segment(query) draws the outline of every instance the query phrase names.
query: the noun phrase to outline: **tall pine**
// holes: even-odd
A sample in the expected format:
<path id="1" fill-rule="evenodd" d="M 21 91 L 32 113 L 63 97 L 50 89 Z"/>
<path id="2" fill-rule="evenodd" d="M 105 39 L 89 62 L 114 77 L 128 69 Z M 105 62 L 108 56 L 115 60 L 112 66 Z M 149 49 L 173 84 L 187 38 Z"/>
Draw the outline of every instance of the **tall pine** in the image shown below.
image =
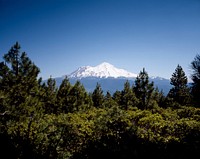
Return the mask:
<path id="1" fill-rule="evenodd" d="M 143 71 L 140 71 L 139 75 L 136 78 L 135 82 L 135 86 L 133 87 L 134 93 L 135 91 L 136 96 L 140 101 L 139 107 L 141 108 L 139 109 L 147 109 L 150 105 L 150 101 L 151 101 L 154 89 L 154 83 L 149 81 L 149 77 L 147 72 L 146 72 L 144 68 L 143 67 Z"/>
<path id="2" fill-rule="evenodd" d="M 138 102 L 138 100 L 135 95 L 134 91 L 131 89 L 129 81 L 127 80 L 124 84 L 124 88 L 121 92 L 121 100 L 120 105 L 123 109 L 127 110 L 131 107 L 137 106 Z"/>
<path id="3" fill-rule="evenodd" d="M 185 73 L 180 65 L 178 65 L 176 69 L 175 68 L 175 72 L 172 75 L 170 84 L 173 86 L 170 90 L 168 94 L 168 97 L 173 98 L 173 100 L 182 105 L 185 105 L 189 103 L 189 96 L 190 96 L 189 92 L 189 88 L 187 86 L 187 81 L 188 83 L 187 76 L 186 77 Z"/>
<path id="4" fill-rule="evenodd" d="M 18 118 L 24 114 L 28 115 L 31 111 L 33 114 L 33 106 L 35 110 L 36 109 L 36 105 L 39 105 L 37 97 L 39 89 L 38 78 L 37 78 L 40 71 L 38 67 L 31 61 L 25 52 L 21 52 L 20 49 L 21 48 L 18 42 L 16 42 L 16 43 L 8 52 L 8 53 L 3 56 L 4 61 L 0 63 L 0 90 L 4 92 L 4 93 L 9 99 L 7 105 L 8 107 L 4 109 L 14 116 Z M 33 102 L 35 100 L 30 100 L 30 98 L 35 98 L 36 103 L 34 105 Z"/>
<path id="5" fill-rule="evenodd" d="M 92 98 L 93 104 L 95 107 L 102 107 L 103 106 L 104 98 L 103 91 L 100 84 L 98 83 L 97 83 L 96 87 L 93 92 L 92 94 Z"/>
<path id="6" fill-rule="evenodd" d="M 104 100 L 103 104 L 105 108 L 110 108 L 117 105 L 117 104 L 113 98 L 109 91 L 107 91 L 105 97 L 104 96 Z"/>
<path id="7" fill-rule="evenodd" d="M 70 83 L 68 78 L 66 77 L 65 77 L 62 82 L 60 86 L 59 87 L 57 95 L 57 96 L 58 112 L 63 113 L 67 113 L 68 111 L 67 112 L 69 101 L 69 95 L 71 88 L 72 90 L 72 85 Z"/>
<path id="8" fill-rule="evenodd" d="M 195 105 L 197 106 L 195 107 L 200 107 L 200 55 L 198 54 L 191 63 L 191 67 L 193 71 L 193 72 L 191 77 L 193 82 L 192 85 L 192 93 Z"/>
<path id="9" fill-rule="evenodd" d="M 76 82 L 72 88 L 71 88 L 68 96 L 69 98 L 68 97 L 68 102 L 67 111 L 69 112 L 73 112 L 83 110 L 85 110 L 89 108 L 91 104 L 91 100 L 90 100 L 89 96 L 84 87 L 81 83 L 80 81 L 76 81 Z"/>
<path id="10" fill-rule="evenodd" d="M 43 88 L 44 88 L 43 98 L 44 106 L 45 113 L 49 114 L 53 113 L 56 114 L 58 109 L 56 101 L 57 89 L 56 84 L 56 80 L 51 77 L 47 79 L 47 81 Z"/>
<path id="11" fill-rule="evenodd" d="M 5 143 L 9 143 L 13 145 L 17 153 L 15 157 L 11 158 L 28 158 L 28 156 L 32 156 L 33 149 L 32 145 L 33 137 L 36 131 L 35 125 L 32 123 L 38 123 L 41 118 L 43 114 L 42 104 L 39 97 L 41 88 L 39 83 L 41 79 L 38 80 L 38 75 L 40 71 L 38 67 L 31 61 L 25 52 L 21 52 L 19 43 L 18 42 L 3 56 L 3 60 L 0 64 L 0 93 L 1 107 L 2 105 L 1 111 L 0 126 L 1 134 L 3 130 L 6 135 L 0 138 L 0 139 L 6 139 Z M 11 151 L 12 154 L 15 151 Z"/>

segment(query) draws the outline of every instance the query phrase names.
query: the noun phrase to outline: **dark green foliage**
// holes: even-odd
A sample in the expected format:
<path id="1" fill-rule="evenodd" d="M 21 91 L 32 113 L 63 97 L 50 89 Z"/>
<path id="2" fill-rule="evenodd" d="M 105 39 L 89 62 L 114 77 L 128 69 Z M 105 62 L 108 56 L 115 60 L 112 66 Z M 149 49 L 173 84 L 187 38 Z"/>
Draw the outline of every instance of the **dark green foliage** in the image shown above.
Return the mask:
<path id="1" fill-rule="evenodd" d="M 57 92 L 56 83 L 55 78 L 54 80 L 51 76 L 47 81 L 47 83 L 44 87 L 43 94 L 43 100 L 45 107 L 44 109 L 47 114 L 55 113 L 59 110 L 56 109 L 58 109 L 56 103 L 56 96 Z"/>
<path id="2" fill-rule="evenodd" d="M 59 108 L 58 109 L 58 113 L 65 113 L 69 112 L 68 110 L 69 98 L 69 94 L 72 87 L 70 83 L 68 78 L 66 77 L 62 82 L 58 90 L 57 97 L 57 103 Z"/>
<path id="3" fill-rule="evenodd" d="M 165 97 L 163 92 L 158 90 L 158 88 L 155 88 L 154 92 L 153 93 L 153 100 L 159 105 L 157 106 L 164 107 L 165 107 L 165 103 L 166 97 Z"/>
<path id="4" fill-rule="evenodd" d="M 192 62 L 191 63 L 191 67 L 193 71 L 192 75 L 191 77 L 193 81 L 192 86 L 192 93 L 194 100 L 196 106 L 199 107 L 200 107 L 200 55 L 196 55 L 196 56 Z"/>
<path id="5" fill-rule="evenodd" d="M 187 78 L 185 74 L 185 73 L 180 65 L 179 64 L 175 70 L 175 71 L 172 75 L 170 84 L 173 85 L 173 89 L 172 87 L 168 94 L 168 97 L 173 98 L 175 102 L 176 102 L 182 105 L 185 105 L 189 103 L 190 97 L 189 88 L 187 86 Z"/>
<path id="6" fill-rule="evenodd" d="M 127 80 L 124 85 L 124 88 L 121 93 L 121 100 L 120 105 L 122 108 L 123 109 L 127 110 L 131 107 L 137 106 L 139 101 L 138 100 L 136 97 L 134 92 L 130 86 L 130 84 Z"/>
<path id="7" fill-rule="evenodd" d="M 98 83 L 94 91 L 90 94 L 88 94 L 82 84 L 78 81 L 72 86 L 66 77 L 58 89 L 53 78 L 49 78 L 45 84 L 41 84 L 41 79 L 38 79 L 39 70 L 24 53 L 20 53 L 20 47 L 17 42 L 4 57 L 4 61 L 0 63 L 0 140 L 1 158 L 28 159 L 95 159 L 107 158 L 124 159 L 144 159 L 148 158 L 161 159 L 183 159 L 194 158 L 199 155 L 200 147 L 200 109 L 195 107 L 183 106 L 172 98 L 166 97 L 158 89 L 154 89 L 153 84 L 149 82 L 147 72 L 143 69 L 137 78 L 135 84 L 131 87 L 128 81 L 124 84 L 124 89 L 121 91 L 116 91 L 112 96 L 109 92 L 104 96 L 101 87 Z M 172 83 L 177 87 L 176 78 L 174 78 Z M 182 89 L 182 85 L 178 88 Z"/>
<path id="8" fill-rule="evenodd" d="M 73 155 L 73 158 L 98 158 L 96 159 L 109 157 L 110 158 L 148 158 L 162 158 L 166 159 L 171 158 L 194 158 L 198 153 L 200 146 L 197 138 L 199 137 L 200 126 L 197 120 L 183 118 L 178 115 L 176 111 L 169 109 L 160 109 L 158 113 L 153 113 L 148 110 L 136 110 L 134 111 L 130 110 L 126 111 L 121 109 L 117 107 L 113 107 L 107 110 L 97 109 L 88 111 L 84 116 L 84 119 L 87 124 L 88 128 L 83 133 L 82 130 L 85 124 L 84 124 L 79 127 L 80 131 L 78 133 L 88 134 L 88 138 L 84 138 L 84 143 L 81 148 Z M 179 111 L 183 110 L 188 108 L 183 107 Z M 189 141 L 191 137 L 193 141 Z"/>
<path id="9" fill-rule="evenodd" d="M 68 96 L 69 97 L 67 109 L 68 111 L 66 112 L 71 112 L 78 111 L 84 109 L 86 109 L 90 107 L 91 101 L 84 87 L 80 82 L 81 81 L 77 81 L 73 87 L 71 88 L 69 93 Z"/>
<path id="10" fill-rule="evenodd" d="M 32 153 L 31 140 L 31 133 L 35 130 L 32 129 L 33 121 L 38 121 L 41 117 L 43 113 L 43 103 L 39 100 L 40 90 L 39 81 L 37 77 L 39 73 L 39 69 L 27 56 L 25 52 L 20 53 L 20 47 L 17 42 L 10 50 L 7 54 L 4 55 L 4 62 L 1 63 L 0 68 L 0 92 L 2 92 L 1 97 L 2 102 L 1 105 L 1 111 L 0 126 L 0 131 L 1 129 L 0 135 L 5 136 L 8 138 L 9 147 L 14 148 L 13 154 L 12 158 L 17 158 L 17 156 L 21 158 L 25 158 Z"/>
<path id="11" fill-rule="evenodd" d="M 28 116 L 33 113 L 36 109 L 40 109 L 41 105 L 37 103 L 41 103 L 35 98 L 38 94 L 39 88 L 37 77 L 39 73 L 39 69 L 27 56 L 25 52 L 20 53 L 20 46 L 17 42 L 10 50 L 7 54 L 4 55 L 4 62 L 1 63 L 0 68 L 0 90 L 3 91 L 4 95 L 7 99 L 7 101 L 4 97 L 4 111 L 6 111 L 10 113 L 9 118 L 15 118 L 19 120 L 23 115 Z"/>
<path id="12" fill-rule="evenodd" d="M 103 102 L 104 98 L 103 91 L 99 83 L 97 83 L 96 87 L 93 92 L 92 94 L 92 98 L 93 104 L 95 107 L 102 107 L 103 106 Z"/>
<path id="13" fill-rule="evenodd" d="M 7 54 L 4 55 L 4 62 L 1 62 L 0 69 L 0 75 L 1 89 L 9 91 L 9 87 L 13 86 L 19 83 L 24 86 L 24 91 L 28 92 L 32 91 L 31 90 L 34 86 L 37 81 L 37 77 L 39 73 L 40 72 L 38 67 L 34 65 L 34 64 L 27 56 L 25 52 L 20 53 L 20 46 L 17 42 L 10 50 Z"/>
<path id="14" fill-rule="evenodd" d="M 121 103 L 121 92 L 120 91 L 116 91 L 113 95 L 113 98 L 117 103 L 119 106 Z"/>
<path id="15" fill-rule="evenodd" d="M 147 109 L 150 105 L 152 103 L 150 103 L 153 93 L 154 89 L 154 85 L 153 82 L 150 83 L 148 75 L 144 68 L 143 67 L 143 71 L 140 72 L 135 81 L 135 87 L 133 88 L 137 98 L 140 100 L 140 106 L 138 106 L 142 109 Z"/>
<path id="16" fill-rule="evenodd" d="M 105 108 L 109 108 L 115 105 L 117 105 L 117 102 L 115 101 L 110 93 L 111 92 L 107 92 L 104 98 L 104 103 L 103 104 Z"/>

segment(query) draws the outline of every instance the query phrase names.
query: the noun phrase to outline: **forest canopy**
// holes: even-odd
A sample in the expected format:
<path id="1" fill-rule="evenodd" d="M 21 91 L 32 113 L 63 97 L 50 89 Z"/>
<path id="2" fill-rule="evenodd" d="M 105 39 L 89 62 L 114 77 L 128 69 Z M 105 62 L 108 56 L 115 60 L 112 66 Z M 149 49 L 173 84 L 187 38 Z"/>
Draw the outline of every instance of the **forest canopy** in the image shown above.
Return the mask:
<path id="1" fill-rule="evenodd" d="M 125 81 L 123 90 L 110 94 L 109 91 L 104 94 L 101 88 L 101 85 L 97 83 L 96 87 L 92 93 L 88 93 L 78 80 L 73 86 L 67 77 L 62 81 L 61 85 L 57 88 L 55 79 L 50 77 L 45 84 L 40 77 L 38 77 L 40 70 L 28 56 L 25 52 L 21 52 L 20 44 L 17 41 L 3 57 L 3 61 L 0 64 L 0 140 L 1 156 L 5 156 L 5 158 L 21 159 L 25 158 L 34 159 L 99 159 L 104 157 L 108 158 L 125 159 L 134 158 L 138 159 L 147 158 L 161 158 L 165 159 L 178 158 L 194 158 L 199 155 L 200 145 L 200 55 L 196 56 L 191 63 L 191 67 L 193 71 L 191 75 L 193 81 L 191 87 L 187 86 L 188 81 L 184 71 L 179 64 L 170 78 L 172 88 L 166 96 L 155 87 L 153 82 L 149 82 L 149 77 L 147 72 L 144 68 L 138 75 L 133 85 Z"/>

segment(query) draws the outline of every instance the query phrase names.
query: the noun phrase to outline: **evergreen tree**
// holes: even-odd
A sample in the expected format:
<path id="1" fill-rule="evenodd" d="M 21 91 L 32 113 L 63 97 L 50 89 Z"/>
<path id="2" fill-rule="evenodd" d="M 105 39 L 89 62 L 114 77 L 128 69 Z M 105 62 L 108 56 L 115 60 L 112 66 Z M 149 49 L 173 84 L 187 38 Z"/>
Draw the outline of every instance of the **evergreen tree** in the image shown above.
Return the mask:
<path id="1" fill-rule="evenodd" d="M 26 53 L 24 52 L 21 53 L 20 48 L 21 48 L 18 42 L 16 42 L 16 44 L 12 47 L 11 48 L 8 53 L 3 56 L 4 61 L 0 63 L 0 90 L 4 92 L 8 99 L 9 99 L 7 105 L 8 107 L 4 109 L 8 111 L 9 111 L 12 116 L 16 115 L 15 117 L 20 118 L 19 114 L 21 113 L 21 117 L 24 112 L 28 111 L 29 107 L 26 107 L 24 104 L 28 98 L 29 97 L 37 97 L 39 89 L 39 86 L 37 77 L 40 71 L 38 67 L 28 58 Z M 35 104 L 33 108 L 36 108 Z"/>
<path id="2" fill-rule="evenodd" d="M 104 103 L 102 104 L 106 107 L 104 108 L 111 108 L 113 106 L 117 105 L 117 104 L 113 98 L 112 97 L 112 96 L 108 90 L 104 98 Z"/>
<path id="3" fill-rule="evenodd" d="M 129 81 L 126 81 L 124 85 L 124 88 L 121 93 L 121 100 L 120 105 L 123 109 L 127 110 L 130 106 L 137 106 L 138 102 L 137 98 L 136 98 L 135 94 L 131 88 L 130 85 Z"/>
<path id="4" fill-rule="evenodd" d="M 192 93 L 194 100 L 195 105 L 198 107 L 200 107 L 200 55 L 196 55 L 196 56 L 192 62 L 191 63 L 191 67 L 193 71 L 192 76 L 192 78 L 191 76 L 193 82 L 192 85 Z"/>
<path id="5" fill-rule="evenodd" d="M 17 41 L 16 44 L 8 51 L 9 52 L 2 57 L 4 61 L 0 63 L 0 92 L 3 92 L 0 96 L 1 103 L 3 114 L 1 111 L 1 116 L 0 121 L 4 125 L 1 127 L 0 125 L 0 130 L 4 129 L 4 132 L 7 138 L 7 141 L 11 143 L 17 151 L 18 153 L 16 158 L 28 158 L 28 156 L 31 156 L 32 149 L 31 144 L 32 136 L 35 132 L 34 125 L 33 127 L 33 122 L 38 123 L 38 122 L 43 114 L 43 106 L 41 101 L 40 103 L 40 87 L 39 82 L 42 80 L 37 78 L 40 71 L 38 67 L 30 60 L 25 52 L 20 52 L 20 46 Z"/>
<path id="6" fill-rule="evenodd" d="M 60 112 L 67 113 L 67 109 L 69 101 L 69 95 L 71 88 L 72 90 L 72 85 L 70 83 L 68 78 L 66 77 L 62 82 L 60 86 L 59 87 L 57 95 L 57 101 L 59 109 L 58 111 Z"/>
<path id="7" fill-rule="evenodd" d="M 118 90 L 113 94 L 113 98 L 115 102 L 119 105 L 121 105 L 121 98 L 122 96 L 121 91 Z"/>
<path id="8" fill-rule="evenodd" d="M 140 100 L 140 108 L 143 109 L 147 109 L 149 107 L 151 99 L 152 99 L 152 97 L 154 89 L 154 83 L 152 82 L 150 83 L 149 79 L 148 74 L 143 67 L 143 71 L 140 72 L 135 81 L 135 87 L 133 87 L 135 93 L 137 98 Z"/>
<path id="9" fill-rule="evenodd" d="M 159 107 L 165 107 L 166 106 L 165 103 L 166 98 L 162 90 L 161 91 L 157 88 L 159 87 L 156 87 L 153 93 L 153 100 L 156 101 Z"/>
<path id="10" fill-rule="evenodd" d="M 67 112 L 73 112 L 85 109 L 88 109 L 91 103 L 90 99 L 84 87 L 80 82 L 81 81 L 77 81 L 74 85 L 70 90 L 69 94 Z"/>
<path id="11" fill-rule="evenodd" d="M 102 107 L 103 102 L 104 98 L 103 91 L 99 83 L 97 83 L 96 88 L 94 90 L 92 94 L 92 98 L 93 104 L 95 107 Z"/>
<path id="12" fill-rule="evenodd" d="M 58 107 L 57 107 L 56 103 L 56 99 L 57 91 L 56 83 L 55 78 L 54 80 L 51 76 L 47 81 L 47 82 L 44 87 L 43 100 L 45 106 L 44 110 L 45 108 L 45 113 L 49 114 L 53 113 L 56 114 L 57 112 Z"/>
<path id="13" fill-rule="evenodd" d="M 170 84 L 174 86 L 170 89 L 170 90 L 168 94 L 168 97 L 172 98 L 178 103 L 182 105 L 188 104 L 189 100 L 189 88 L 187 86 L 187 75 L 186 77 L 185 73 L 180 65 L 178 65 L 176 69 L 175 70 L 175 71 L 172 75 Z"/>

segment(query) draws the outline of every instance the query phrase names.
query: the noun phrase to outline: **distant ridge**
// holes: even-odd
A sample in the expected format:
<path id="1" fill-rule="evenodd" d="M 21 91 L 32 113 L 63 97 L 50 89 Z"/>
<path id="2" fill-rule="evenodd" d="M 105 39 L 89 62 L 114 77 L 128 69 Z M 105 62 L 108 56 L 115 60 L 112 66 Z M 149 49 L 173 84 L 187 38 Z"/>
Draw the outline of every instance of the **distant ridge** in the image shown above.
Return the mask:
<path id="1" fill-rule="evenodd" d="M 80 78 L 78 79 L 90 77 L 105 78 L 118 78 L 122 77 L 127 78 L 133 78 L 137 77 L 137 74 L 132 73 L 127 71 L 126 70 L 117 68 L 109 63 L 105 62 L 101 63 L 101 64 L 94 67 L 90 66 L 86 66 L 80 67 L 75 71 L 68 75 L 68 78 Z"/>
<path id="2" fill-rule="evenodd" d="M 138 75 L 127 71 L 126 70 L 117 68 L 110 64 L 106 62 L 104 62 L 94 67 L 90 66 L 86 66 L 80 67 L 76 70 L 67 76 L 68 77 L 71 84 L 74 84 L 78 81 L 80 81 L 88 92 L 92 92 L 95 88 L 98 82 L 101 86 L 104 93 L 108 90 L 111 94 L 118 90 L 122 90 L 124 86 L 124 84 L 127 80 L 129 81 L 131 85 L 135 83 L 134 82 L 137 76 Z M 161 89 L 166 96 L 167 94 L 171 88 L 170 80 L 161 77 L 155 76 L 149 76 L 149 80 L 154 82 L 155 89 L 157 87 L 161 92 Z M 59 86 L 64 78 L 66 77 L 66 75 L 64 76 L 55 78 L 57 86 Z"/>

